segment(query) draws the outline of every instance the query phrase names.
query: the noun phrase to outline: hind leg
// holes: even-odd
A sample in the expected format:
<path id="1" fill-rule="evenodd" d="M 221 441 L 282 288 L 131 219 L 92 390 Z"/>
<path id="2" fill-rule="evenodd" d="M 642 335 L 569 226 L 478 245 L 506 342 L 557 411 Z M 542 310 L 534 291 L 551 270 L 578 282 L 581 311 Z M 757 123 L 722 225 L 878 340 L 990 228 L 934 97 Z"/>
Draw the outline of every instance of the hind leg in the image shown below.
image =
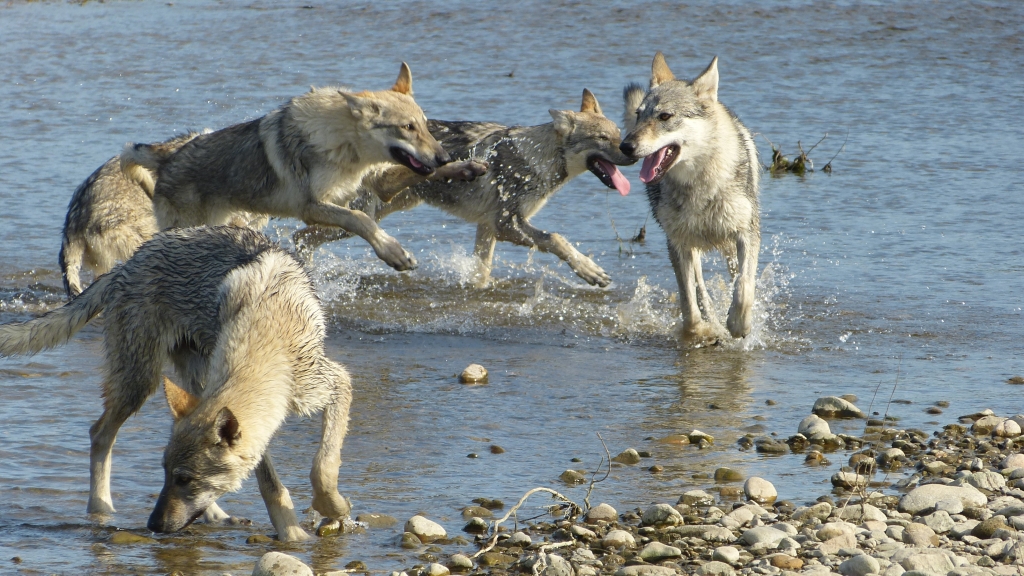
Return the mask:
<path id="1" fill-rule="evenodd" d="M 729 312 L 727 327 L 730 333 L 737 338 L 745 337 L 751 332 L 753 323 L 752 310 L 755 297 L 756 273 L 758 261 L 760 242 L 760 236 L 758 231 L 741 233 L 737 240 L 737 257 L 739 271 L 734 280 L 733 300 Z"/>
<path id="2" fill-rule="evenodd" d="M 164 359 L 157 354 L 156 338 L 139 330 L 133 331 L 137 318 L 125 318 L 115 312 L 108 317 L 105 333 L 106 366 L 107 376 L 103 383 L 104 412 L 90 429 L 91 444 L 90 453 L 90 495 L 87 509 L 89 513 L 109 514 L 114 512 L 110 491 L 111 454 L 118 430 L 128 418 L 140 409 L 148 397 L 156 391 L 160 382 L 160 369 Z"/>
<path id="3" fill-rule="evenodd" d="M 474 255 L 476 259 L 476 269 L 472 281 L 477 288 L 484 288 L 488 286 L 490 282 L 494 250 L 496 242 L 496 237 L 493 231 L 489 228 L 482 225 L 478 225 L 476 235 L 474 250 Z"/>
<path id="4" fill-rule="evenodd" d="M 320 445 L 314 460 L 310 475 L 313 492 L 312 507 L 326 518 L 318 533 L 322 533 L 324 527 L 336 526 L 348 516 L 351 510 L 350 504 L 338 491 L 338 479 L 341 462 L 340 452 L 347 429 L 351 399 L 351 390 L 349 377 L 344 368 L 324 358 L 318 371 L 328 381 L 323 384 L 333 387 L 331 399 L 323 411 L 322 435 Z"/>

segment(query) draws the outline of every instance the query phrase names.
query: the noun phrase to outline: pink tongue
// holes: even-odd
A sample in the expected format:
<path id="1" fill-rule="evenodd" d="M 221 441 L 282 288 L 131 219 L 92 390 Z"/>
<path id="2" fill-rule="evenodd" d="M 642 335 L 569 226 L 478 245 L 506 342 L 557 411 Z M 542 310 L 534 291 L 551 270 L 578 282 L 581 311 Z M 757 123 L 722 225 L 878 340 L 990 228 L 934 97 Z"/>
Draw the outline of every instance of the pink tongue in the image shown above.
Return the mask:
<path id="1" fill-rule="evenodd" d="M 609 174 L 615 189 L 623 196 L 628 195 L 630 188 L 630 184 L 618 168 L 617 166 L 603 159 L 598 159 L 597 162 L 605 172 Z"/>
<path id="2" fill-rule="evenodd" d="M 419 168 L 423 166 L 423 164 L 419 162 L 413 157 L 410 155 L 408 156 L 410 164 L 415 168 Z"/>
<path id="3" fill-rule="evenodd" d="M 667 147 L 663 147 L 654 153 L 645 157 L 641 167 L 640 178 L 643 183 L 648 183 L 656 178 L 656 168 L 661 165 L 667 153 Z"/>

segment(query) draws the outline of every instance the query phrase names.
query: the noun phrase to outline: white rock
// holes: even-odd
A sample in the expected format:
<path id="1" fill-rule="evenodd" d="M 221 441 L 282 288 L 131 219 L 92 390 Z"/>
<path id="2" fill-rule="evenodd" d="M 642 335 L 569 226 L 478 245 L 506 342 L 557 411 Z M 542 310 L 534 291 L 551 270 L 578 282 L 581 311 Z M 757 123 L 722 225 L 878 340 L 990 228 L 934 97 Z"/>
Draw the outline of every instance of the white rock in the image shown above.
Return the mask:
<path id="1" fill-rule="evenodd" d="M 859 474 L 852 472 L 838 471 L 830 479 L 833 486 L 852 489 L 866 486 L 869 480 L 868 476 Z"/>
<path id="2" fill-rule="evenodd" d="M 297 558 L 280 552 L 268 552 L 262 556 L 254 568 L 251 576 L 313 576 L 313 570 Z"/>
<path id="3" fill-rule="evenodd" d="M 466 367 L 459 377 L 460 382 L 467 384 L 474 384 L 487 382 L 488 374 L 487 369 L 480 365 L 475 363 Z"/>
<path id="4" fill-rule="evenodd" d="M 937 534 L 942 534 L 947 532 L 952 529 L 955 524 L 946 511 L 940 510 L 923 517 L 923 523 L 930 528 Z"/>
<path id="5" fill-rule="evenodd" d="M 1004 418 L 992 415 L 988 415 L 977 419 L 973 424 L 971 430 L 977 435 L 984 435 L 989 434 L 994 431 L 997 426 L 1007 418 Z"/>
<path id="6" fill-rule="evenodd" d="M 406 522 L 404 528 L 405 532 L 409 532 L 417 536 L 423 543 L 429 543 L 435 540 L 447 537 L 447 533 L 442 526 L 420 515 L 415 515 Z"/>
<path id="7" fill-rule="evenodd" d="M 987 490 L 991 492 L 997 492 L 1006 485 L 1005 478 L 999 473 L 991 471 L 979 471 L 963 478 L 962 482 L 968 484 L 977 488 Z"/>
<path id="8" fill-rule="evenodd" d="M 702 490 L 692 490 L 684 493 L 677 502 L 679 504 L 685 504 L 693 506 L 710 506 L 714 504 L 714 496 L 707 492 Z"/>
<path id="9" fill-rule="evenodd" d="M 447 576 L 450 574 L 450 570 L 445 566 L 435 562 L 436 563 L 431 563 L 424 567 L 420 572 L 421 576 Z"/>
<path id="10" fill-rule="evenodd" d="M 817 415 L 827 417 L 848 417 L 863 418 L 864 414 L 853 403 L 838 397 L 831 396 L 820 398 L 815 401 L 812 412 Z"/>
<path id="11" fill-rule="evenodd" d="M 798 426 L 798 433 L 810 438 L 816 435 L 830 435 L 831 431 L 827 421 L 816 415 L 812 414 L 803 419 Z"/>
<path id="12" fill-rule="evenodd" d="M 993 435 L 999 437 L 1014 438 L 1021 435 L 1021 426 L 1015 421 L 1011 419 L 1006 419 L 998 424 L 993 431 Z"/>
<path id="13" fill-rule="evenodd" d="M 951 486 L 939 484 L 927 484 L 916 488 L 902 497 L 899 503 L 899 511 L 913 514 L 917 514 L 935 508 L 936 503 L 944 500 L 957 499 L 966 507 L 975 507 L 984 506 L 987 502 L 986 496 L 972 486 Z"/>
<path id="14" fill-rule="evenodd" d="M 681 557 L 682 553 L 680 549 L 672 546 L 667 545 L 657 541 L 654 541 L 647 544 L 637 555 L 645 561 L 651 563 L 656 563 L 662 560 Z"/>
<path id="15" fill-rule="evenodd" d="M 921 549 L 916 552 L 906 556 L 899 562 L 902 567 L 908 571 L 922 571 L 937 574 L 945 574 L 955 567 L 949 557 L 940 550 L 930 551 Z M 894 554 L 894 559 L 898 556 Z"/>
<path id="16" fill-rule="evenodd" d="M 604 503 L 602 503 L 594 507 L 586 514 L 586 520 L 588 523 L 607 522 L 615 522 L 618 518 L 617 512 L 611 505 Z"/>
<path id="17" fill-rule="evenodd" d="M 880 569 L 879 563 L 876 559 L 866 554 L 857 554 L 840 564 L 839 568 L 839 572 L 845 576 L 866 576 L 869 574 L 878 574 Z"/>
<path id="18" fill-rule="evenodd" d="M 762 478 L 754 476 L 747 479 L 744 483 L 743 487 L 745 495 L 749 499 L 759 503 L 773 503 L 777 498 L 778 494 L 772 483 Z"/>
<path id="19" fill-rule="evenodd" d="M 817 531 L 815 535 L 819 540 L 824 541 L 846 534 L 854 535 L 857 530 L 856 526 L 847 522 L 840 521 L 836 522 L 830 522 L 823 525 Z"/>
<path id="20" fill-rule="evenodd" d="M 610 530 L 602 540 L 602 545 L 607 548 L 611 547 L 618 548 L 622 547 L 635 548 L 636 544 L 634 537 L 629 532 L 622 530 Z"/>
<path id="21" fill-rule="evenodd" d="M 529 547 L 532 543 L 532 539 L 531 536 L 521 531 L 517 531 L 510 536 L 506 541 L 510 545 L 525 548 Z"/>
<path id="22" fill-rule="evenodd" d="M 1011 454 L 1002 460 L 1001 464 L 1001 468 L 1015 470 L 1015 469 L 1024 468 L 1024 454 L 1018 453 L 1016 454 Z"/>
<path id="23" fill-rule="evenodd" d="M 754 546 L 759 544 L 771 547 L 776 546 L 782 539 L 787 537 L 786 533 L 773 527 L 765 526 L 755 527 L 744 532 L 740 539 L 749 546 Z"/>
<path id="24" fill-rule="evenodd" d="M 712 556 L 712 560 L 724 562 L 728 564 L 735 564 L 740 558 L 740 552 L 734 546 L 722 546 L 715 548 Z"/>

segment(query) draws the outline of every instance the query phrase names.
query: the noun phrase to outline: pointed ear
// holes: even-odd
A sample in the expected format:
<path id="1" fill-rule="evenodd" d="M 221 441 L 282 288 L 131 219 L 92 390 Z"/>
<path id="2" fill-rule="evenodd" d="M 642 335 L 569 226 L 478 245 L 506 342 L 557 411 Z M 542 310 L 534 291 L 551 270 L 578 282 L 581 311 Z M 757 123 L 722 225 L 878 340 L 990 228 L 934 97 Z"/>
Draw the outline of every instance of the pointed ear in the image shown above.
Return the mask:
<path id="1" fill-rule="evenodd" d="M 571 111 L 564 111 L 552 109 L 549 109 L 549 113 L 554 121 L 554 129 L 559 136 L 564 137 L 571 133 L 573 131 L 575 124 L 575 120 Z"/>
<path id="2" fill-rule="evenodd" d="M 230 447 L 235 445 L 241 439 L 241 433 L 239 423 L 229 408 L 224 407 L 217 414 L 214 427 L 217 435 L 218 443 Z"/>
<path id="3" fill-rule="evenodd" d="M 175 384 L 165 376 L 163 380 L 165 395 L 169 409 L 174 420 L 177 421 L 189 415 L 198 406 L 200 399 Z"/>
<path id="4" fill-rule="evenodd" d="M 338 91 L 346 100 L 349 109 L 352 115 L 357 119 L 368 118 L 373 118 L 380 115 L 380 108 L 376 101 L 371 98 L 363 97 L 356 94 Z"/>
<path id="5" fill-rule="evenodd" d="M 699 97 L 705 98 L 713 102 L 717 100 L 717 93 L 719 81 L 719 76 L 717 66 L 718 58 L 716 55 L 709 65 L 692 83 L 692 87 Z"/>
<path id="6" fill-rule="evenodd" d="M 603 116 L 603 113 L 597 100 L 593 93 L 588 90 L 589 89 L 584 88 L 580 112 L 586 112 L 595 113 Z"/>
<path id="7" fill-rule="evenodd" d="M 397 79 L 391 90 L 397 92 L 407 95 L 411 97 L 413 95 L 411 70 L 407 64 L 403 62 Z"/>
<path id="8" fill-rule="evenodd" d="M 662 52 L 658 51 L 656 54 L 652 63 L 652 71 L 650 87 L 653 88 L 661 84 L 675 79 L 674 75 L 669 68 Z"/>

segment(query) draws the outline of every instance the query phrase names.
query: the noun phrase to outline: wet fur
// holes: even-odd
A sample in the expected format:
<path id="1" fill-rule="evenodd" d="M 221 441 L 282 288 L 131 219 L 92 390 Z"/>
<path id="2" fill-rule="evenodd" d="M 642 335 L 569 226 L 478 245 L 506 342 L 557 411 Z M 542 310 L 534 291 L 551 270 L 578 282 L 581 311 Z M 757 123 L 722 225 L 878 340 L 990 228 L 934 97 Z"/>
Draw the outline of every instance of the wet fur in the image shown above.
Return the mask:
<path id="1" fill-rule="evenodd" d="M 683 336 L 696 340 L 712 341 L 723 335 L 704 284 L 701 266 L 702 253 L 718 249 L 727 259 L 733 278 L 733 298 L 726 324 L 729 334 L 738 338 L 750 334 L 760 237 L 758 193 L 761 167 L 751 135 L 735 115 L 717 100 L 718 80 L 717 58 L 692 82 L 676 80 L 659 51 L 654 60 L 649 90 L 633 83 L 624 90 L 626 134 L 622 144 L 623 152 L 637 158 L 648 156 L 669 145 L 678 145 L 680 150 L 675 162 L 659 180 L 647 184 L 646 189 L 653 215 L 666 233 L 669 253 L 679 286 Z"/>
<path id="2" fill-rule="evenodd" d="M 165 484 L 148 525 L 153 531 L 170 532 L 186 527 L 226 492 L 236 490 L 254 469 L 274 526 L 283 541 L 308 538 L 298 523 L 287 490 L 281 485 L 265 452 L 271 438 L 288 415 L 324 412 L 323 434 L 310 476 L 313 487 L 313 508 L 329 519 L 340 520 L 349 515 L 349 504 L 337 491 L 340 451 L 347 426 L 351 392 L 347 371 L 324 355 L 325 322 L 312 283 L 301 264 L 257 231 L 233 227 L 199 228 L 162 232 L 140 247 L 131 259 L 100 278 L 68 304 L 28 323 L 0 325 L 0 355 L 27 354 L 62 344 L 91 319 L 103 311 L 105 344 L 104 413 L 92 427 L 89 513 L 114 513 L 110 492 L 111 451 L 118 429 L 159 387 L 163 366 L 173 363 L 189 402 L 169 400 L 176 419 L 164 456 Z"/>

